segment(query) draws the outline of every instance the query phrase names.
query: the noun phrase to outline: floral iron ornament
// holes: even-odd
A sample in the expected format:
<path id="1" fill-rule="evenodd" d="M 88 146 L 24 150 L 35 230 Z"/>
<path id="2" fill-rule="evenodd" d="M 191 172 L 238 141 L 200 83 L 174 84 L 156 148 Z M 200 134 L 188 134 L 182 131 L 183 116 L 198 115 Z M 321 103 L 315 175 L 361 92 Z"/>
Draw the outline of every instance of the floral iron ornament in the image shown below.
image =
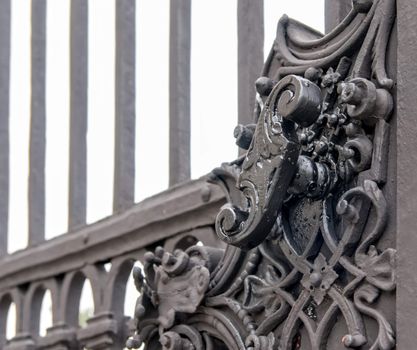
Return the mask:
<path id="1" fill-rule="evenodd" d="M 229 202 L 222 207 L 216 219 L 215 228 L 220 239 L 226 243 L 226 248 L 194 246 L 171 253 L 160 247 L 153 253 L 147 253 L 143 274 L 139 268 L 133 272 L 140 295 L 135 311 L 136 333 L 128 342 L 128 347 L 137 348 L 144 344 L 146 349 L 222 349 L 281 350 L 312 349 L 317 350 L 350 348 L 390 350 L 395 347 L 394 329 L 379 306 L 382 294 L 390 295 L 395 289 L 395 269 L 396 251 L 391 248 L 380 248 L 379 241 L 384 234 L 389 214 L 388 204 L 384 196 L 386 177 L 389 129 L 389 120 L 393 107 L 391 93 L 394 83 L 387 72 L 385 59 L 395 14 L 395 0 L 356 0 L 348 16 L 331 32 L 324 36 L 285 16 L 278 24 L 277 37 L 264 68 L 263 76 L 256 81 L 257 99 L 256 124 L 238 126 L 235 131 L 237 145 L 248 151 L 244 156 L 213 171 L 210 181 L 224 187 Z"/>

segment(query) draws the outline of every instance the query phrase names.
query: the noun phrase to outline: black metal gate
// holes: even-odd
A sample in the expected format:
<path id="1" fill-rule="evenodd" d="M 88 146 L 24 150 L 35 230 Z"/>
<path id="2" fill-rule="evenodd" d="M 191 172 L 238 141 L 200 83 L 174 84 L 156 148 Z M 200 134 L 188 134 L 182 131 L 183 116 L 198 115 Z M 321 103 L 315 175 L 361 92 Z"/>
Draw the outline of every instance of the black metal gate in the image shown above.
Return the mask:
<path id="1" fill-rule="evenodd" d="M 239 62 L 239 123 L 234 133 L 242 156 L 198 180 L 190 181 L 189 123 L 190 0 L 171 0 L 170 45 L 170 180 L 171 189 L 133 206 L 134 152 L 134 85 L 130 79 L 134 76 L 134 0 L 116 1 L 116 130 L 114 216 L 92 225 L 85 226 L 86 141 L 86 56 L 87 1 L 71 0 L 71 132 L 69 230 L 74 232 L 50 241 L 44 241 L 45 74 L 45 0 L 32 0 L 32 103 L 29 193 L 29 248 L 7 256 L 8 148 L 8 83 L 10 36 L 10 0 L 0 0 L 0 99 L 1 162 L 0 171 L 0 328 L 0 347 L 10 349 L 122 349 L 128 336 L 128 347 L 139 347 L 145 342 L 147 349 L 346 349 L 413 349 L 417 315 L 415 263 L 416 181 L 414 155 L 417 131 L 414 115 L 416 62 L 417 9 L 412 0 L 372 0 L 326 1 L 326 36 L 285 16 L 278 23 L 276 40 L 263 68 L 263 1 L 238 0 Z M 93 286 L 94 314 L 83 329 L 78 327 L 78 308 L 82 285 L 87 278 Z M 134 321 L 123 315 L 126 282 L 136 260 L 143 262 L 143 269 L 132 269 L 139 295 Z M 43 338 L 39 336 L 40 305 L 45 290 L 51 291 L 54 323 Z M 6 342 L 5 335 L 7 309 L 13 301 L 17 310 L 17 336 Z"/>

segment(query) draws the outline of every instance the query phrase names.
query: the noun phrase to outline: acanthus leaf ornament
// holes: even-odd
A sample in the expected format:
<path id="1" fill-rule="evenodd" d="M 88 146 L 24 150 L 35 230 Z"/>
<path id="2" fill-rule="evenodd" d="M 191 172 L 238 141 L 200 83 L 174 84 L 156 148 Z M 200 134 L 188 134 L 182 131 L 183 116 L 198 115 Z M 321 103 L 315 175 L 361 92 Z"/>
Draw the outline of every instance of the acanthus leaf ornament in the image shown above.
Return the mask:
<path id="1" fill-rule="evenodd" d="M 235 129 L 236 143 L 247 152 L 244 156 L 213 171 L 209 181 L 219 184 L 226 192 L 228 203 L 220 209 L 215 225 L 217 236 L 227 244 L 225 248 L 194 246 L 170 253 L 161 248 L 146 255 L 145 276 L 136 271 L 134 275 L 140 294 L 136 309 L 137 332 L 128 345 L 136 348 L 145 343 L 145 349 L 204 349 L 291 350 L 300 348 L 318 350 L 348 348 L 389 350 L 395 348 L 395 330 L 379 306 L 379 301 L 394 291 L 396 282 L 396 249 L 379 244 L 389 219 L 389 204 L 384 196 L 390 117 L 393 107 L 391 89 L 395 86 L 387 71 L 385 56 L 395 15 L 395 0 L 354 0 L 351 12 L 333 31 L 324 36 L 294 20 L 284 17 L 278 23 L 277 36 L 261 77 L 256 82 L 257 104 L 254 124 L 240 125 Z M 370 318 L 373 322 L 373 331 L 369 331 Z"/>

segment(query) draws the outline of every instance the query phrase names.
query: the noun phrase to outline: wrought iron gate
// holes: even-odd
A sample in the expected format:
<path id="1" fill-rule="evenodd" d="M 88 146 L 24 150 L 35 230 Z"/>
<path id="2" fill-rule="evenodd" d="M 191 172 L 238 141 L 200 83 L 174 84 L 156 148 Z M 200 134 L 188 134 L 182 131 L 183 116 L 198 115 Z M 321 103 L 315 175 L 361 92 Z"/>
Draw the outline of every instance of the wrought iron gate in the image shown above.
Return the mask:
<path id="1" fill-rule="evenodd" d="M 31 235 L 32 247 L 13 255 L 3 255 L 0 261 L 0 346 L 5 349 L 121 349 L 129 335 L 128 347 L 137 348 L 144 343 L 146 349 L 332 349 L 355 348 L 376 350 L 413 349 L 417 312 L 414 294 L 417 290 L 415 271 L 417 239 L 412 231 L 416 221 L 416 191 L 415 162 L 410 160 L 416 145 L 417 126 L 413 116 L 415 97 L 417 9 L 411 0 L 353 0 L 351 10 L 345 1 L 326 1 L 327 34 L 323 35 L 288 17 L 280 18 L 276 39 L 259 78 L 255 78 L 259 56 L 261 31 L 257 30 L 246 40 L 240 37 L 240 124 L 235 130 L 236 141 L 242 152 L 238 159 L 213 170 L 206 178 L 185 182 L 132 207 L 131 138 L 120 137 L 132 126 L 131 87 L 126 79 L 132 72 L 131 57 L 132 1 L 122 0 L 117 4 L 119 58 L 118 113 L 116 133 L 115 214 L 107 220 L 85 227 L 85 196 L 78 197 L 73 186 L 71 226 L 76 232 L 42 243 L 42 182 L 34 175 L 39 167 L 37 141 L 32 144 L 33 157 Z M 189 1 L 177 0 L 171 8 L 171 62 L 173 66 L 171 80 L 171 148 L 185 150 L 171 156 L 171 184 L 188 179 L 189 97 L 176 95 L 189 88 Z M 125 285 L 135 260 L 143 261 L 144 269 L 134 268 L 133 273 L 139 294 L 134 322 L 123 316 L 122 305 Z M 82 283 L 87 278 L 92 282 L 95 311 L 86 328 L 78 329 L 78 306 Z M 243 32 L 250 26 L 261 28 L 261 2 L 239 1 L 239 26 Z M 46 289 L 52 292 L 54 325 L 43 338 L 37 335 L 41 297 Z M 6 344 L 4 311 L 12 301 L 18 309 L 18 335 Z M 41 45 L 44 27 L 35 24 L 42 19 L 44 1 L 34 1 L 34 45 Z M 72 184 L 85 183 L 82 156 L 74 143 Z M 74 19 L 85 24 L 83 1 L 72 1 Z M 86 131 L 76 119 L 82 111 L 74 114 L 71 140 L 77 140 Z M 253 119 L 249 116 L 251 83 L 256 80 L 256 105 Z M 74 28 L 73 49 L 83 52 L 85 43 Z M 34 109 L 33 127 L 43 129 L 42 110 Z M 74 55 L 72 63 L 84 67 L 83 55 Z M 2 1 L 4 22 L 7 26 L 8 1 Z M 85 105 L 82 94 L 72 107 Z M 107 272 L 103 266 L 111 261 L 111 269 Z M 74 69 L 73 80 L 82 79 Z M 7 38 L 1 36 L 1 44 L 7 43 Z M 0 118 L 7 128 L 7 118 Z M 3 248 L 5 235 L 0 233 Z"/>
<path id="2" fill-rule="evenodd" d="M 136 308 L 137 335 L 128 344 L 137 347 L 143 342 L 151 349 L 159 343 L 166 349 L 335 349 L 339 348 L 392 349 L 396 344 L 392 317 L 395 313 L 393 301 L 396 284 L 396 254 L 387 224 L 391 212 L 387 182 L 393 175 L 393 166 L 389 161 L 390 122 L 394 105 L 392 92 L 395 76 L 387 62 L 393 48 L 391 39 L 397 4 L 393 0 L 353 1 L 353 7 L 340 24 L 325 36 L 285 16 L 279 21 L 274 45 L 266 61 L 262 75 L 255 83 L 257 92 L 256 124 L 240 125 L 235 131 L 238 145 L 245 151 L 242 157 L 213 171 L 211 181 L 224 188 L 228 201 L 217 215 L 215 226 L 218 237 L 227 244 L 225 249 L 199 246 L 168 252 L 161 247 L 146 256 L 145 277 L 138 268 L 133 271 L 140 296 Z"/>

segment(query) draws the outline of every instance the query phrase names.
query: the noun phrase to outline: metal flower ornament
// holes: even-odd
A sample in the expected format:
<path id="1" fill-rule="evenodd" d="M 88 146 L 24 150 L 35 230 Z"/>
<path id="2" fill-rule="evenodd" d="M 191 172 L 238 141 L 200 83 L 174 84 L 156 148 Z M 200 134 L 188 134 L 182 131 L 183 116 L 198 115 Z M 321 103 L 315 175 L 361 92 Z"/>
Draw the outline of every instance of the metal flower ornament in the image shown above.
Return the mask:
<path id="1" fill-rule="evenodd" d="M 246 349 L 267 350 L 318 349 L 352 348 L 389 350 L 395 347 L 394 329 L 377 305 L 382 293 L 390 294 L 395 288 L 395 249 L 378 245 L 389 219 L 389 205 L 384 196 L 384 185 L 387 179 L 387 154 L 393 99 L 391 93 L 394 83 L 387 72 L 386 59 L 395 13 L 395 0 L 356 0 L 350 13 L 334 30 L 324 36 L 296 21 L 283 16 L 278 25 L 277 36 L 261 77 L 256 81 L 257 107 L 254 124 L 238 126 L 235 131 L 236 143 L 247 152 L 240 159 L 213 170 L 209 180 L 223 187 L 229 201 L 220 210 L 214 225 L 218 236 L 226 244 L 225 249 L 199 245 L 172 252 L 159 248 L 146 256 L 144 271 L 136 270 L 134 276 L 140 296 L 137 303 L 135 316 L 137 332 L 127 343 L 132 348 L 145 344 L 145 349 Z M 344 323 L 343 332 L 333 330 L 338 323 Z"/>

